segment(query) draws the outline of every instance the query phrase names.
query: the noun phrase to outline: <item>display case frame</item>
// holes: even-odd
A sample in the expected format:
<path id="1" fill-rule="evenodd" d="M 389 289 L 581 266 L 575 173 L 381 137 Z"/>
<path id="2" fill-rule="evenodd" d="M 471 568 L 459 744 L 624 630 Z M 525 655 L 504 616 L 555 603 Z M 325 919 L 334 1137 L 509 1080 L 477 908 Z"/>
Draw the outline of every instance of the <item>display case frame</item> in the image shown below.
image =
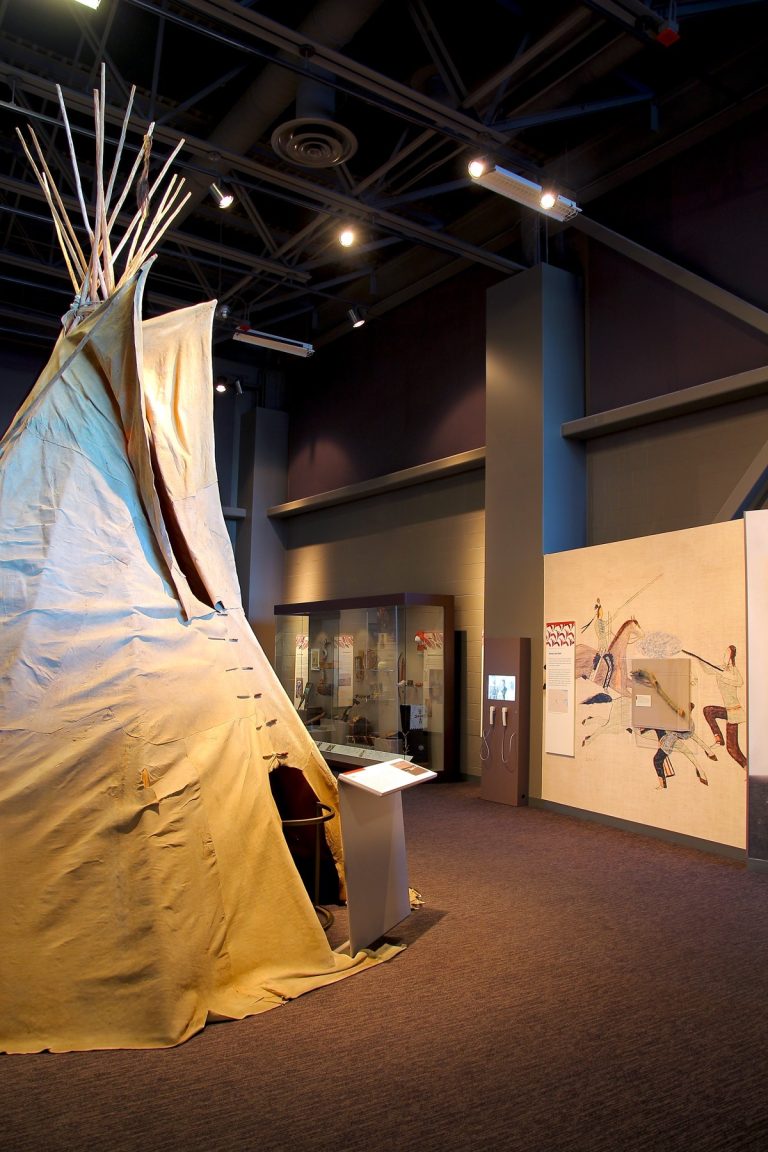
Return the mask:
<path id="1" fill-rule="evenodd" d="M 275 605 L 276 631 L 275 667 L 279 677 L 323 755 L 333 769 L 344 769 L 388 758 L 407 757 L 436 771 L 442 780 L 458 779 L 456 651 L 453 596 L 422 593 L 394 593 L 368 597 L 356 597 Z"/>

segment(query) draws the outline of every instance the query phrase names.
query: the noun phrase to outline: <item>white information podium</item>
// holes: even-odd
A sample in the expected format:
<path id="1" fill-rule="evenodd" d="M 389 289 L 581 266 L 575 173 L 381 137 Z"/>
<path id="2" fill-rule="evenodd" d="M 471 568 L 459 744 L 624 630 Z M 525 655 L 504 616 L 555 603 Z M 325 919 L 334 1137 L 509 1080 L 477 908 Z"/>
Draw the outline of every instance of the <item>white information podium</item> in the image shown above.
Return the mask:
<path id="1" fill-rule="evenodd" d="M 392 760 L 339 773 L 340 818 L 346 877 L 350 955 L 368 946 L 411 913 L 401 794 L 404 789 L 437 777 L 436 772 L 404 760 Z"/>

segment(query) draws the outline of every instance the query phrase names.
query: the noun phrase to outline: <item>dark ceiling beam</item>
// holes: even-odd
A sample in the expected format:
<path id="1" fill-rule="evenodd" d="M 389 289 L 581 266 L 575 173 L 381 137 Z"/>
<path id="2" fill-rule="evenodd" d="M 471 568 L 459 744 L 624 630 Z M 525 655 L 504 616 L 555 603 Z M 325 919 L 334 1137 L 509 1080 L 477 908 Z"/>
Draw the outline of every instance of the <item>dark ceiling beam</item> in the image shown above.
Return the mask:
<path id="1" fill-rule="evenodd" d="M 174 241 L 193 250 L 210 254 L 237 267 L 248 267 L 250 271 L 256 270 L 281 280 L 293 281 L 298 284 L 306 284 L 310 278 L 309 274 L 274 261 L 262 259 L 240 249 L 235 248 L 188 233 L 182 233 L 171 228 L 166 234 L 165 241 Z M 15 194 L 43 201 L 45 196 L 37 184 L 5 176 L 0 173 L 0 188 Z M 77 219 L 79 205 L 75 198 L 62 194 L 62 200 L 68 212 L 73 213 L 73 219 Z M 50 222 L 50 216 L 43 218 Z"/>
<path id="2" fill-rule="evenodd" d="M 472 90 L 463 102 L 463 108 L 477 108 L 512 80 L 528 73 L 542 61 L 549 66 L 564 53 L 568 51 L 592 32 L 595 23 L 592 15 L 583 9 L 577 9 L 527 48 L 515 56 L 510 63 L 490 77 L 481 85 Z"/>
<path id="3" fill-rule="evenodd" d="M 206 27 L 174 8 L 173 21 L 198 35 L 205 34 L 239 52 L 244 65 L 252 63 L 254 54 L 261 66 L 243 92 L 215 127 L 207 133 L 210 146 L 209 153 L 219 156 L 224 151 L 246 155 L 267 130 L 295 101 L 301 83 L 304 78 L 303 69 L 292 60 L 278 59 L 272 50 L 267 51 L 250 39 L 247 45 L 226 34 L 226 30 L 210 25 Z M 353 5 L 341 0 L 317 0 L 297 29 L 305 40 L 321 40 L 339 50 L 380 6 L 383 0 L 357 0 Z M 191 177 L 190 184 L 191 197 L 182 212 L 179 223 L 194 212 L 207 193 L 207 184 L 202 179 Z M 224 177 L 226 170 L 219 160 L 219 176 Z M 170 5 L 166 3 L 163 11 L 170 11 Z"/>
<path id="4" fill-rule="evenodd" d="M 159 87 L 159 77 L 165 39 L 166 20 L 161 16 L 158 21 L 158 30 L 155 39 L 152 77 L 149 104 L 148 117 L 152 121 L 156 120 L 156 106 Z"/>
<path id="5" fill-rule="evenodd" d="M 209 19 L 241 36 L 256 38 L 270 44 L 279 52 L 286 54 L 286 59 L 278 61 L 281 67 L 292 68 L 303 76 L 310 76 L 322 83 L 329 83 L 324 73 L 331 73 L 342 90 L 364 97 L 385 111 L 396 114 L 424 127 L 428 126 L 472 146 L 494 143 L 501 149 L 509 144 L 503 133 L 494 132 L 476 118 L 439 102 L 308 38 L 300 32 L 283 26 L 230 0 L 176 0 L 179 6 Z M 162 11 L 157 0 L 125 0 L 131 4 L 156 14 Z M 515 160 L 528 171 L 535 167 L 525 156 L 515 154 Z M 195 23 L 189 26 L 202 35 L 214 35 L 213 31 Z M 233 46 L 248 50 L 247 42 L 230 41 Z"/>
<path id="6" fill-rule="evenodd" d="M 642 102 L 651 102 L 654 98 L 654 93 L 646 92 L 619 97 L 589 102 L 569 107 L 559 107 L 547 111 L 533 112 L 526 115 L 517 116 L 500 123 L 496 122 L 495 127 L 513 133 L 529 127 L 558 122 L 570 119 L 580 118 L 587 115 L 604 112 Z"/>
<path id="7" fill-rule="evenodd" d="M 641 45 L 633 38 L 622 32 L 607 39 L 601 38 L 599 43 L 584 45 L 589 50 L 561 67 L 554 78 L 548 80 L 524 99 L 518 101 L 507 108 L 507 117 L 527 115 L 534 112 L 555 110 L 572 102 L 583 92 L 585 85 L 602 84 L 606 77 L 625 67 L 627 63 L 640 53 Z"/>
<path id="8" fill-rule="evenodd" d="M 95 87 L 97 82 L 96 75 L 102 63 L 106 66 L 110 76 L 110 80 L 118 87 L 124 100 L 127 104 L 130 93 L 130 86 L 122 76 L 113 59 L 107 51 L 106 46 L 112 22 L 115 15 L 115 7 L 109 10 L 106 26 L 101 37 L 97 37 L 93 29 L 93 22 L 82 8 L 74 7 L 72 13 L 78 25 L 84 42 L 88 44 L 92 50 L 95 63 L 89 74 L 90 81 Z"/>
<path id="9" fill-rule="evenodd" d="M 591 219 L 581 214 L 571 221 L 572 226 L 597 241 L 689 292 L 764 335 L 768 335 L 768 311 L 760 308 L 703 277 Z"/>
<path id="10" fill-rule="evenodd" d="M 694 15 L 738 7 L 756 3 L 764 3 L 766 0 L 678 0 L 677 7 L 677 15 L 681 19 Z"/>
<path id="11" fill-rule="evenodd" d="M 455 105 L 461 105 L 468 94 L 459 72 L 451 57 L 423 0 L 411 0 L 409 7 L 410 14 L 435 68 L 441 79 L 447 92 L 452 98 Z"/>
<path id="12" fill-rule="evenodd" d="M 305 205 L 339 218 L 356 220 L 406 239 L 424 244 L 506 273 L 520 271 L 520 266 L 514 262 L 489 252 L 485 249 L 468 243 L 450 234 L 425 227 L 386 210 L 374 207 L 330 188 L 320 187 L 304 178 L 287 172 L 278 172 L 254 160 L 234 154 L 222 153 L 222 160 L 229 168 L 266 185 L 265 190 L 274 187 L 295 193 Z M 207 142 L 186 137 L 186 148 L 202 154 L 208 146 Z M 467 187 L 471 177 L 467 176 Z"/>
<path id="13" fill-rule="evenodd" d="M 728 129 L 747 116 L 764 110 L 768 105 L 768 83 L 744 97 L 733 100 L 727 106 L 684 126 L 680 130 L 654 142 L 642 150 L 635 150 L 629 159 L 615 162 L 604 172 L 594 174 L 590 180 L 579 184 L 578 202 L 585 204 L 611 192 L 671 159 L 683 152 Z M 683 100 L 681 93 L 673 93 L 669 100 L 673 108 Z M 577 168 L 581 150 L 575 148 L 571 157 L 572 164 Z M 611 148 L 607 140 L 603 149 L 606 154 L 617 151 Z M 589 141 L 588 147 L 593 150 L 596 142 Z"/>
<path id="14" fill-rule="evenodd" d="M 47 277 L 60 280 L 71 288 L 69 275 L 63 262 L 57 265 L 44 262 L 39 259 L 25 256 L 4 248 L 0 253 L 0 259 L 3 265 L 17 268 L 38 274 L 42 273 Z"/>
<path id="15" fill-rule="evenodd" d="M 171 124 L 183 114 L 192 108 L 211 93 L 225 86 L 242 72 L 242 67 L 238 66 L 223 74 L 214 81 L 196 92 L 188 98 L 167 111 L 161 116 L 157 117 L 153 115 L 152 118 L 156 124 Z"/>
<path id="16" fill-rule="evenodd" d="M 588 6 L 625 26 L 630 34 L 645 40 L 656 40 L 660 32 L 671 23 L 669 17 L 639 0 L 590 0 L 586 0 Z"/>
<path id="17" fill-rule="evenodd" d="M 424 244 L 508 274 L 520 271 L 520 265 L 449 234 L 431 229 L 382 209 L 377 209 L 333 189 L 319 186 L 304 177 L 273 169 L 251 158 L 223 151 L 220 155 L 222 163 L 232 172 L 240 173 L 249 188 L 249 178 L 268 191 L 273 188 L 292 193 L 306 206 L 316 211 L 361 221 L 406 239 Z M 210 153 L 210 141 L 188 136 L 184 139 L 186 151 L 205 163 Z M 50 85 L 36 77 L 31 77 L 17 69 L 10 69 L 17 81 L 51 98 Z M 68 90 L 63 93 L 65 104 L 84 113 L 91 113 L 91 100 L 82 94 Z M 296 275 L 271 262 L 240 253 L 239 263 L 248 262 L 279 275 Z M 177 132 L 165 126 L 158 126 L 154 138 L 171 147 L 175 147 L 181 137 Z M 106 112 L 107 119 L 114 124 L 122 123 L 122 113 L 108 105 Z M 185 233 L 182 240 L 194 248 L 198 243 L 197 239 Z M 143 134 L 145 129 L 132 119 L 131 127 Z M 181 155 L 177 158 L 177 167 L 184 169 L 184 161 Z M 166 237 L 172 238 L 174 233 L 170 230 Z"/>

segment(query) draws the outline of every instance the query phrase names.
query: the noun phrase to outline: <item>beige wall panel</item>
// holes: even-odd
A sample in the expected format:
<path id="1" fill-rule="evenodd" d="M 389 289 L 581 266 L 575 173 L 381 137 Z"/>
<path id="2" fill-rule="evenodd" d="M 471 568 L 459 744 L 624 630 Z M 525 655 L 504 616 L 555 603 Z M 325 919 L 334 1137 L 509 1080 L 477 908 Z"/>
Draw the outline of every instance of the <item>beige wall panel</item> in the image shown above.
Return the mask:
<path id="1" fill-rule="evenodd" d="M 544 800 L 723 845 L 745 847 L 746 771 L 723 747 L 711 747 L 716 740 L 704 716 L 706 706 L 723 706 L 714 670 L 697 658 L 722 666 L 725 651 L 731 643 L 737 648 L 736 667 L 746 676 L 744 523 L 740 520 L 554 554 L 545 558 L 545 620 L 576 621 L 575 756 L 544 754 L 541 796 Z M 678 659 L 690 655 L 692 716 L 695 737 L 679 742 L 669 753 L 675 775 L 663 784 L 653 760 L 660 747 L 656 733 L 631 730 L 631 685 L 627 673 L 629 662 L 645 657 Z M 607 661 L 592 662 L 601 645 L 594 609 L 599 597 L 608 636 L 612 639 L 613 672 L 606 685 Z M 743 748 L 746 742 L 746 726 L 739 726 Z M 636 623 L 627 630 L 622 626 L 634 616 Z"/>
<path id="2" fill-rule="evenodd" d="M 285 580 L 283 602 L 298 602 L 399 592 L 423 592 L 453 595 L 455 604 L 455 628 L 464 635 L 464 658 L 461 672 L 460 769 L 463 774 L 479 776 L 480 675 L 484 593 L 484 491 L 483 472 L 479 471 L 301 516 L 286 522 Z"/>
<path id="3" fill-rule="evenodd" d="M 589 541 L 597 544 L 711 523 L 730 494 L 768 438 L 768 400 L 762 397 L 698 414 L 596 439 L 588 444 Z"/>

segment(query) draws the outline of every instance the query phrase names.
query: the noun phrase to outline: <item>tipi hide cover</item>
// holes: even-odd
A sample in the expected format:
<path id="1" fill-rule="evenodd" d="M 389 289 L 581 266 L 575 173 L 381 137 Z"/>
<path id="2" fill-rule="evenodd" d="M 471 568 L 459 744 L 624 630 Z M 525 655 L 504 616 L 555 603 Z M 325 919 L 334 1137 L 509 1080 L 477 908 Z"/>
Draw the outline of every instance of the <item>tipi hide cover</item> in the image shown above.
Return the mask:
<path id="1" fill-rule="evenodd" d="M 241 1018 L 358 971 L 385 954 L 349 956 L 331 949 L 288 849 L 269 781 L 270 770 L 282 764 L 298 768 L 319 799 L 337 809 L 336 781 L 297 716 L 244 616 L 216 481 L 212 426 L 211 334 L 213 302 L 142 322 L 141 300 L 147 265 L 61 335 L 48 364 L 0 445 L 0 1049 L 7 1052 L 167 1046 L 186 1040 L 212 1017 Z M 343 875 L 338 818 L 325 825 L 335 859 Z"/>

